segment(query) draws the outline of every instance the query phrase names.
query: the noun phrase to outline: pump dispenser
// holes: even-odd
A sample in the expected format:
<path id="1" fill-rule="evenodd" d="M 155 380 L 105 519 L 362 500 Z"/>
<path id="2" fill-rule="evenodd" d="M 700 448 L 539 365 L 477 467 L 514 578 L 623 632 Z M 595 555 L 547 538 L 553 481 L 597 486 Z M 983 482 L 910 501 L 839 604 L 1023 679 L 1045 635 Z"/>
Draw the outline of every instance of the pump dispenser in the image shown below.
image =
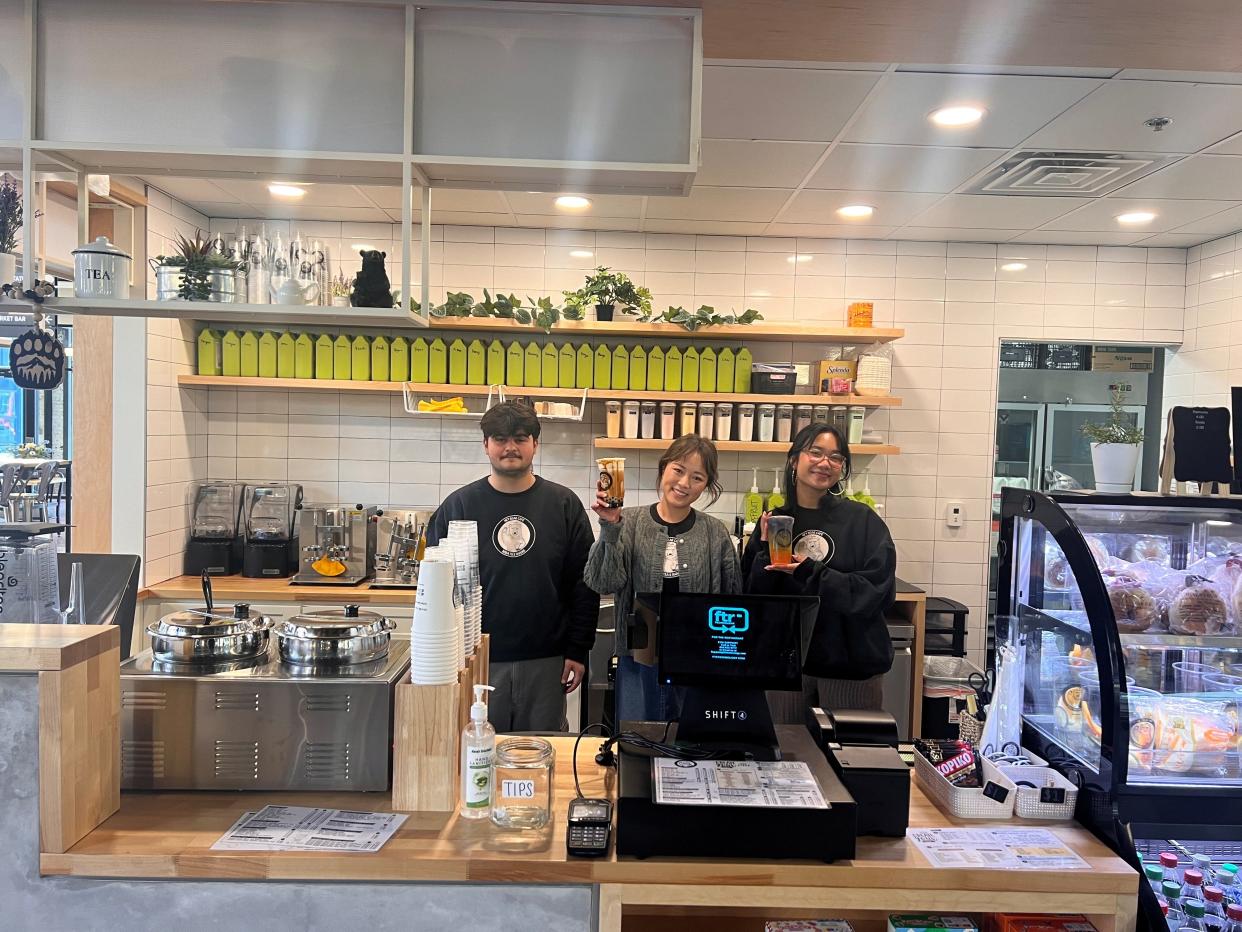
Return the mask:
<path id="1" fill-rule="evenodd" d="M 757 467 L 752 472 L 752 485 L 744 500 L 744 521 L 748 524 L 753 524 L 759 520 L 764 509 L 764 498 L 758 487 L 757 478 Z"/>
<path id="2" fill-rule="evenodd" d="M 493 771 L 496 731 L 488 721 L 487 708 L 484 695 L 495 687 L 477 683 L 474 687 L 475 700 L 470 709 L 470 722 L 463 731 L 461 745 L 462 760 L 461 765 L 462 782 L 460 812 L 461 817 L 476 820 L 489 818 L 493 799 Z"/>
<path id="3" fill-rule="evenodd" d="M 769 495 L 767 503 L 767 507 L 769 512 L 773 511 L 785 504 L 786 500 L 780 488 L 780 479 L 781 471 L 778 469 L 774 471 L 774 485 L 772 491 Z"/>

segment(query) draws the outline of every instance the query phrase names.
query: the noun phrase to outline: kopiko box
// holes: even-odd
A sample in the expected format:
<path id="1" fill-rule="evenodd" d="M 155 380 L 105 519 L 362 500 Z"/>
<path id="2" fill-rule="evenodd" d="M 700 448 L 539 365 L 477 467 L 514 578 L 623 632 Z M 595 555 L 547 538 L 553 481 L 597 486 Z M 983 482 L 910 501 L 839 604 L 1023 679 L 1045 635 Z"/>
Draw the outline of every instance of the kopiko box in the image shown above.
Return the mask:
<path id="1" fill-rule="evenodd" d="M 840 920 L 787 920 L 783 921 L 769 921 L 765 923 L 765 932 L 853 932 L 853 928 L 848 921 Z"/>
<path id="2" fill-rule="evenodd" d="M 817 365 L 817 374 L 814 383 L 818 392 L 822 394 L 848 394 L 852 392 L 856 374 L 857 361 L 836 359 L 834 360 L 820 360 Z"/>
<path id="3" fill-rule="evenodd" d="M 977 932 L 977 927 L 974 921 L 967 917 L 941 914 L 900 914 L 888 916 L 888 932 Z"/>
<path id="4" fill-rule="evenodd" d="M 986 932 L 1096 932 L 1095 928 L 1083 915 L 1066 915 L 1054 916 L 1034 914 L 1008 914 L 1002 913 L 992 915 L 985 924 Z"/>

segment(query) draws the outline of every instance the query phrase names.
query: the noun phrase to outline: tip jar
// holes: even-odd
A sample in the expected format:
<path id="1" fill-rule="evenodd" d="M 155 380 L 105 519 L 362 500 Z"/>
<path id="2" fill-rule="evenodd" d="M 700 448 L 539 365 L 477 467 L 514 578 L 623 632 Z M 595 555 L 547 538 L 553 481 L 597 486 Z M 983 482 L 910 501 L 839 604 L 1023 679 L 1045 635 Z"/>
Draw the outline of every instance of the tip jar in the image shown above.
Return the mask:
<path id="1" fill-rule="evenodd" d="M 490 820 L 501 828 L 536 829 L 544 827 L 550 821 L 551 813 L 555 753 L 550 743 L 541 737 L 507 737 L 497 743 L 494 760 L 493 801 Z"/>

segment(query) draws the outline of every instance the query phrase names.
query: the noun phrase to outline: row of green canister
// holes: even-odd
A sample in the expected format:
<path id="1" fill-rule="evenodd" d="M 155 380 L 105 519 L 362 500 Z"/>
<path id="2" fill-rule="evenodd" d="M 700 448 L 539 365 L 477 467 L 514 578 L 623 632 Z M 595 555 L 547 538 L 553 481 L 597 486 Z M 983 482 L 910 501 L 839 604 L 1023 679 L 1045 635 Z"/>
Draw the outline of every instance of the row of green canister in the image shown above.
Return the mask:
<path id="1" fill-rule="evenodd" d="M 752 357 L 749 350 L 695 348 L 626 346 L 519 343 L 473 341 L 394 337 L 338 336 L 228 330 L 222 334 L 205 328 L 198 337 L 197 368 L 198 375 L 429 383 L 452 385 L 506 385 L 512 387 L 543 387 L 741 393 L 750 391 Z"/>

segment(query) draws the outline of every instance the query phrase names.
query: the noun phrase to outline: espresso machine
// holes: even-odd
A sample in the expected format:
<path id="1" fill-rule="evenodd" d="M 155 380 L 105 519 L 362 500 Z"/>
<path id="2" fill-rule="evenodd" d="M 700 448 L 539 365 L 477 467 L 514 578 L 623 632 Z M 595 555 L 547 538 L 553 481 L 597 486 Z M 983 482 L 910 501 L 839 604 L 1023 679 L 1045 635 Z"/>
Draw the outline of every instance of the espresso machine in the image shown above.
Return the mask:
<path id="1" fill-rule="evenodd" d="M 206 482 L 195 487 L 189 537 L 184 556 L 184 573 L 189 576 L 200 576 L 205 572 L 212 576 L 236 574 L 242 565 L 242 547 L 238 532 L 244 485 L 232 482 Z"/>
<path id="2" fill-rule="evenodd" d="M 281 485 L 246 485 L 243 507 L 244 535 L 242 575 L 249 578 L 286 578 L 299 566 L 297 546 L 294 530 L 297 512 L 301 505 L 302 487 L 296 484 Z"/>
<path id="3" fill-rule="evenodd" d="M 350 586 L 359 584 L 372 576 L 375 569 L 377 534 L 377 507 L 358 504 L 354 506 L 308 506 L 301 509 L 299 521 L 299 571 L 291 582 L 296 585 Z"/>
<path id="4" fill-rule="evenodd" d="M 371 588 L 398 589 L 417 589 L 418 566 L 425 540 L 425 532 L 432 513 L 427 511 L 385 510 L 377 519 L 377 549 L 375 563 L 375 576 Z"/>

